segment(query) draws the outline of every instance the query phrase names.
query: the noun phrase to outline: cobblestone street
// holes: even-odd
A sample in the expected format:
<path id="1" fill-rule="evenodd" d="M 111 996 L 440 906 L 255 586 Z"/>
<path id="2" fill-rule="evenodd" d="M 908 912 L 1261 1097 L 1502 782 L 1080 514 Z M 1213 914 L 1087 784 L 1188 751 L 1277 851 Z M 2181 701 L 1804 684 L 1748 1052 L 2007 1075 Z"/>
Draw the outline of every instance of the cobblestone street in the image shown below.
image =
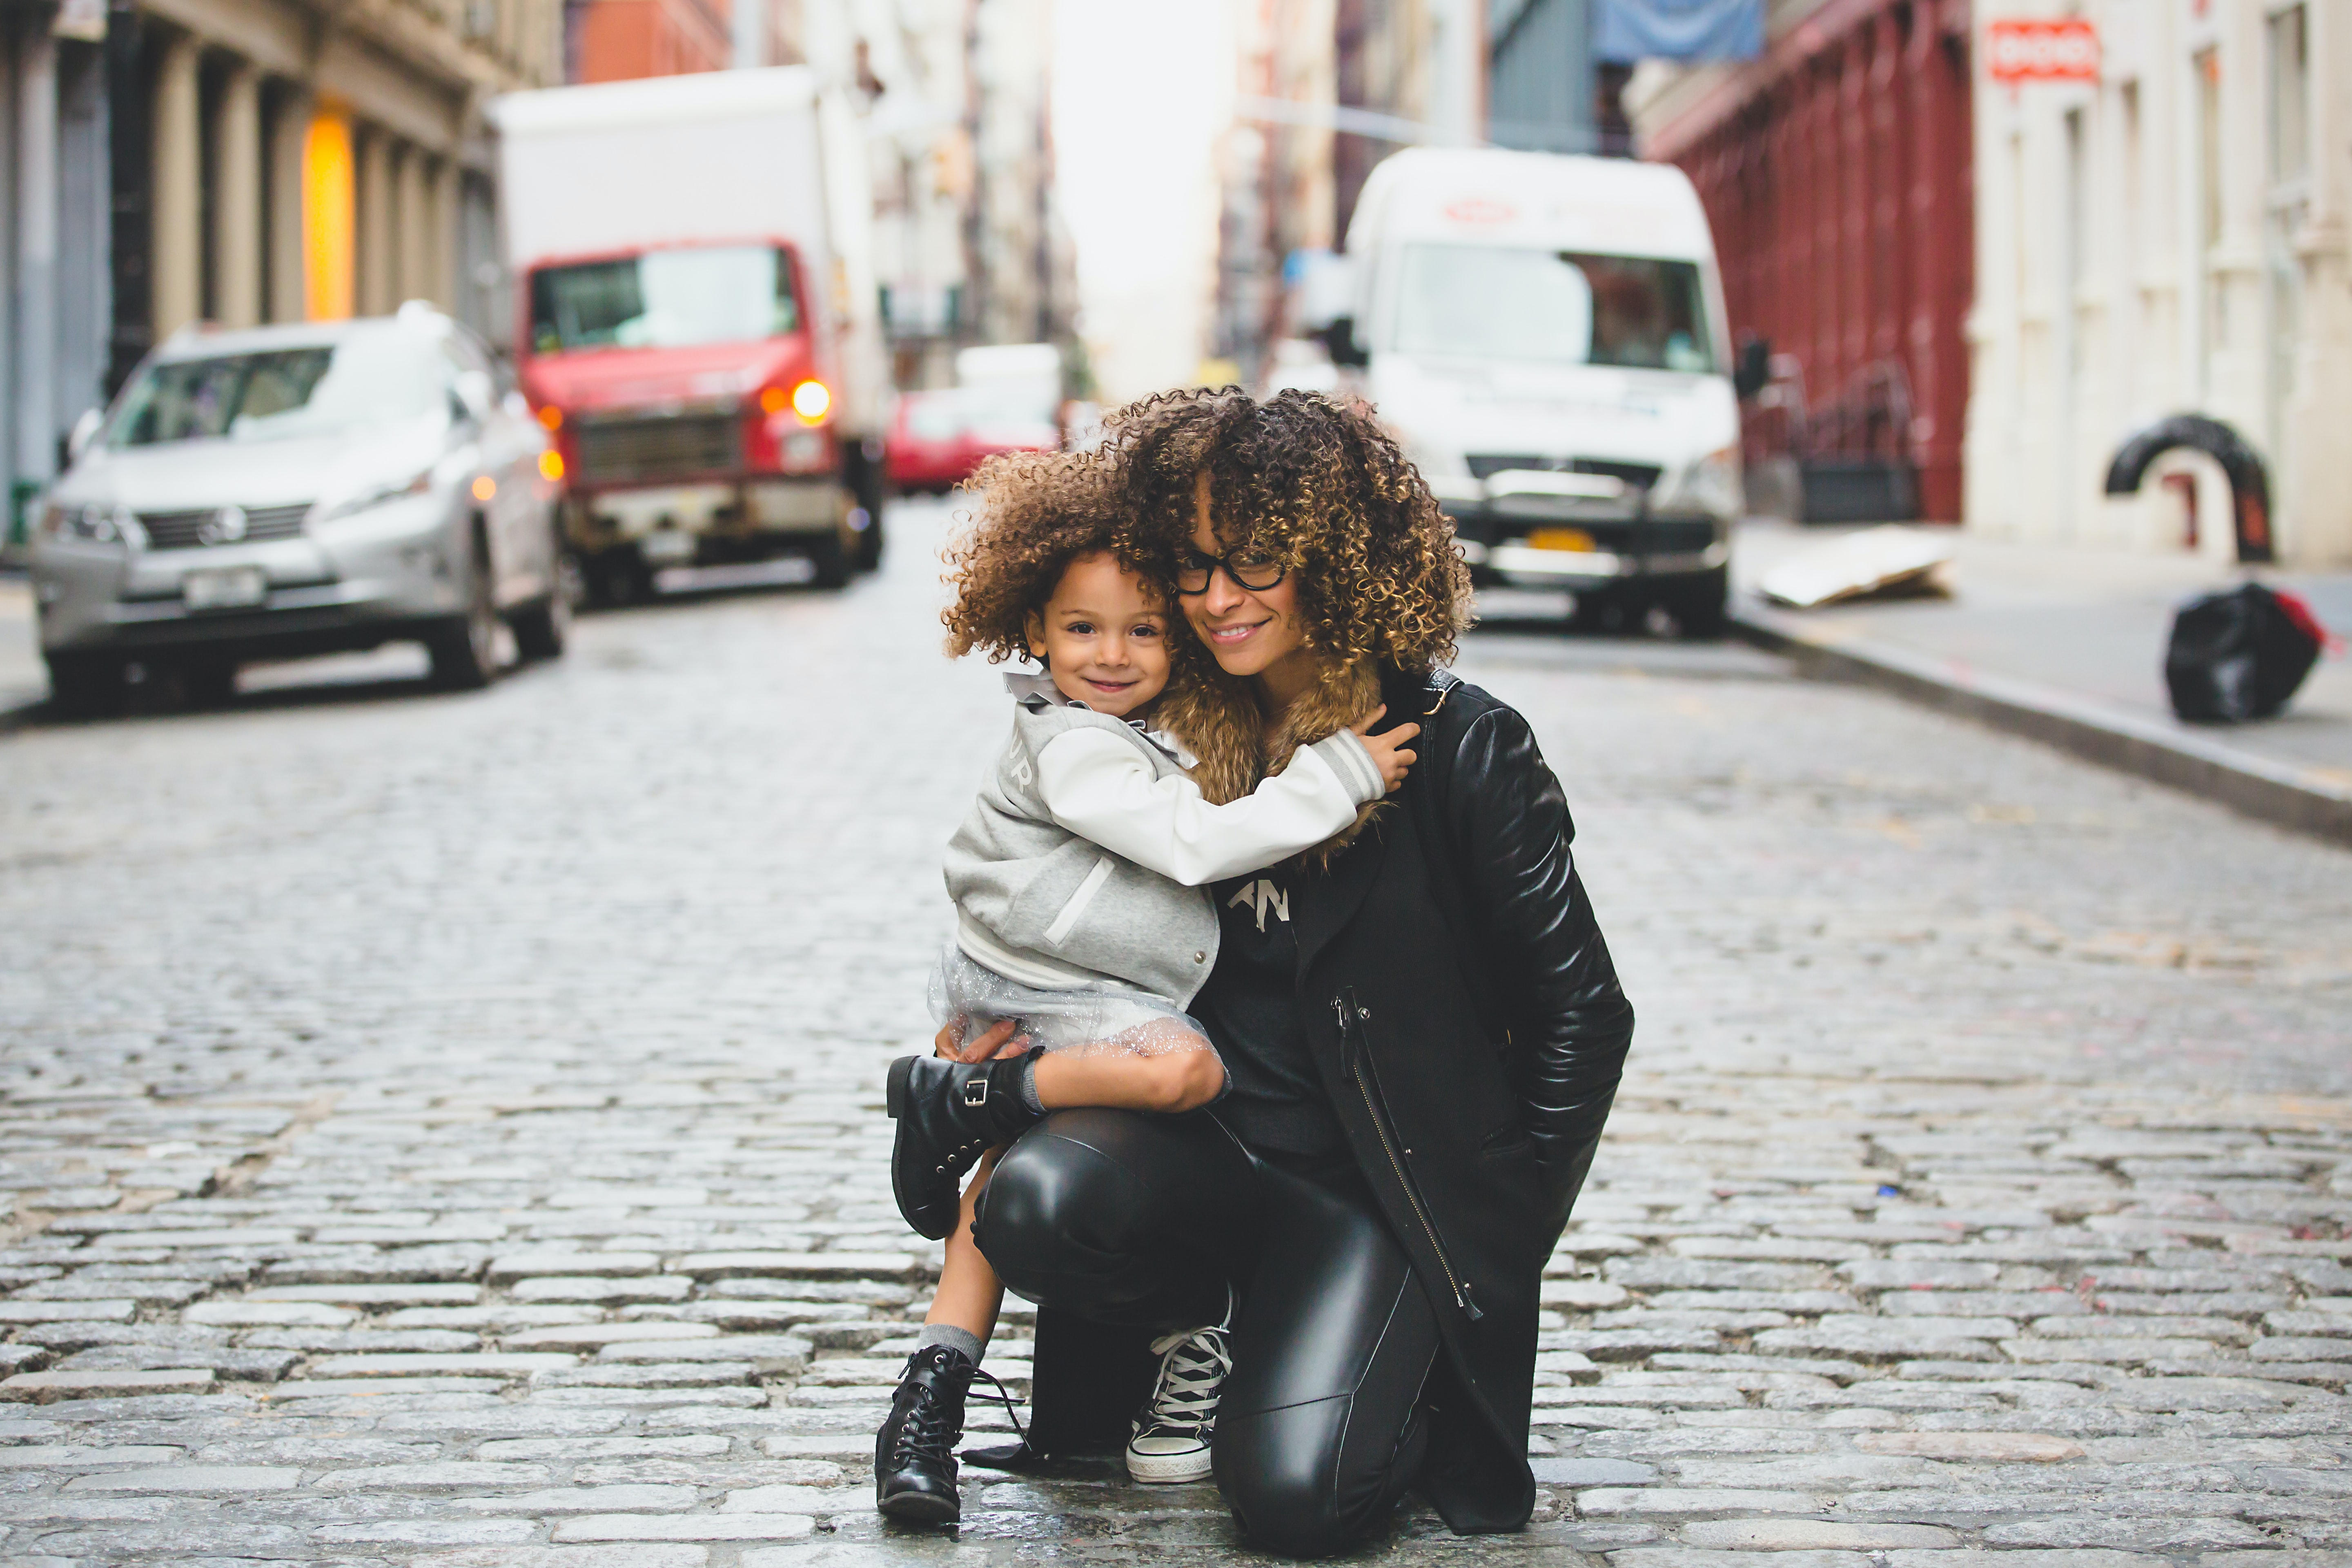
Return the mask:
<path id="1" fill-rule="evenodd" d="M 888 566 L 847 592 L 714 592 L 582 621 L 568 658 L 456 698 L 389 678 L 251 691 L 230 709 L 0 734 L 0 1182 L 13 1204 L 0 1264 L 0 1564 L 323 1563 L 497 1568 L 824 1568 L 1246 1558 L 1213 1488 L 1137 1489 L 1108 1461 L 1019 1479 L 970 1470 L 960 1535 L 884 1527 L 871 1509 L 869 1450 L 939 1250 L 908 1236 L 889 1198 L 884 1066 L 925 1041 L 922 983 L 949 921 L 938 857 L 1006 719 L 993 673 L 939 657 L 932 561 L 941 509 L 899 508 Z M 1407 1562 L 1785 1568 L 1995 1568 L 2352 1562 L 2352 856 L 1862 689 L 1805 682 L 1748 647 L 1587 641 L 1504 620 L 1471 638 L 1462 670 L 1529 714 L 1578 815 L 1580 860 L 1642 1022 L 1611 1132 L 1549 1279 L 1536 1418 L 1537 1521 L 1521 1536 L 1457 1541 L 1416 1500 L 1363 1555 Z M 1028 1331 L 1013 1316 L 988 1363 L 1019 1387 Z"/>

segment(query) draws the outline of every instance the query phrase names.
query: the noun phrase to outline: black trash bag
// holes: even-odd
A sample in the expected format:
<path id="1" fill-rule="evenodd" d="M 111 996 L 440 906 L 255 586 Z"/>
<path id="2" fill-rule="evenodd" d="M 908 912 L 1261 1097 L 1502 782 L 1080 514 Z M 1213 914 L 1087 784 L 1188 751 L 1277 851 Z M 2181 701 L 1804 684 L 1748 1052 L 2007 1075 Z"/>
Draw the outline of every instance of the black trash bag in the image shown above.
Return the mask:
<path id="1" fill-rule="evenodd" d="M 2249 582 L 2237 589 L 2198 597 L 2178 611 L 2166 652 L 2165 673 L 2173 710 L 2183 721 L 2231 723 L 2269 717 L 2283 710 L 2308 674 L 2327 637 L 2302 601 Z"/>

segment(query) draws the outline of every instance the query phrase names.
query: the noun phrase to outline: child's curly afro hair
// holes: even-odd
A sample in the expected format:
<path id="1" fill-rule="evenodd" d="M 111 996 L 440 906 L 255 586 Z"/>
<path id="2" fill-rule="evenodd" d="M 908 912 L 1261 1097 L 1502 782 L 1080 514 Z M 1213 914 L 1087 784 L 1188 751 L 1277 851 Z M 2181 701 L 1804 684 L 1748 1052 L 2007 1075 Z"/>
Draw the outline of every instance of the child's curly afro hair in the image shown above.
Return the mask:
<path id="1" fill-rule="evenodd" d="M 1116 453 L 1101 450 L 1011 454 L 988 460 L 969 482 L 975 510 L 944 552 L 953 598 L 940 616 L 948 630 L 947 650 L 954 658 L 980 651 L 992 663 L 1029 657 L 1027 618 L 1044 608 L 1071 561 L 1094 553 L 1109 552 L 1130 569 L 1144 574 L 1129 536 L 1126 500 L 1118 482 Z"/>
<path id="2" fill-rule="evenodd" d="M 1415 675 L 1450 659 L 1470 607 L 1470 582 L 1452 530 L 1428 487 L 1366 405 L 1290 389 L 1261 402 L 1237 387 L 1168 393 L 1130 405 L 1105 420 L 1127 489 L 1134 552 L 1166 587 L 1194 529 L 1199 478 L 1206 474 L 1212 517 L 1226 551 L 1247 542 L 1272 552 L 1296 574 L 1307 645 L 1343 670 L 1370 658 Z"/>

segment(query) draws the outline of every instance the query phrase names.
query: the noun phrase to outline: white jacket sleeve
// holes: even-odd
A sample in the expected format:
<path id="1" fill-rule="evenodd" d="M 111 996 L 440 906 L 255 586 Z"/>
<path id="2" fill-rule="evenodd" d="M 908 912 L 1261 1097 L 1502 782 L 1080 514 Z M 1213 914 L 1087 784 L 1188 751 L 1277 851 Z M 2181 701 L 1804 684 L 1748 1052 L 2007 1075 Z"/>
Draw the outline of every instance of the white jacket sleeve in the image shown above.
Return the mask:
<path id="1" fill-rule="evenodd" d="M 1323 841 L 1353 821 L 1359 805 L 1386 793 L 1377 767 L 1359 738 L 1347 731 L 1297 751 L 1281 773 L 1266 779 L 1249 796 L 1221 805 L 1208 804 L 1192 780 L 1178 774 L 1160 778 L 1130 742 L 1099 729 L 1078 727 L 1054 738 L 1037 752 L 1037 790 L 1055 821 L 1076 835 L 1186 886 L 1199 886 L 1276 863 Z"/>

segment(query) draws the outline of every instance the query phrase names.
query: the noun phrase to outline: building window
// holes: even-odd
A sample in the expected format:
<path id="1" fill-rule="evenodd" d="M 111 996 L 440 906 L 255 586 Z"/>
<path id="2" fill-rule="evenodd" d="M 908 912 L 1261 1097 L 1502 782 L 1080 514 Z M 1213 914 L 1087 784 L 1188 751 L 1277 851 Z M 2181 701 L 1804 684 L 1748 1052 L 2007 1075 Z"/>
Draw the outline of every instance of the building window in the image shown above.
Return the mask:
<path id="1" fill-rule="evenodd" d="M 2270 141 L 2273 180 L 2281 183 L 2302 180 L 2308 173 L 2308 48 L 2306 6 L 2297 4 L 2277 13 L 2269 19 L 2270 110 Z"/>
<path id="2" fill-rule="evenodd" d="M 2066 110 L 2063 121 L 2066 165 L 2066 253 L 2064 258 L 2066 294 L 2064 308 L 2074 310 L 2089 268 L 2088 252 L 2091 242 L 2092 184 L 2088 166 L 2089 154 L 2085 109 L 2078 107 Z"/>

